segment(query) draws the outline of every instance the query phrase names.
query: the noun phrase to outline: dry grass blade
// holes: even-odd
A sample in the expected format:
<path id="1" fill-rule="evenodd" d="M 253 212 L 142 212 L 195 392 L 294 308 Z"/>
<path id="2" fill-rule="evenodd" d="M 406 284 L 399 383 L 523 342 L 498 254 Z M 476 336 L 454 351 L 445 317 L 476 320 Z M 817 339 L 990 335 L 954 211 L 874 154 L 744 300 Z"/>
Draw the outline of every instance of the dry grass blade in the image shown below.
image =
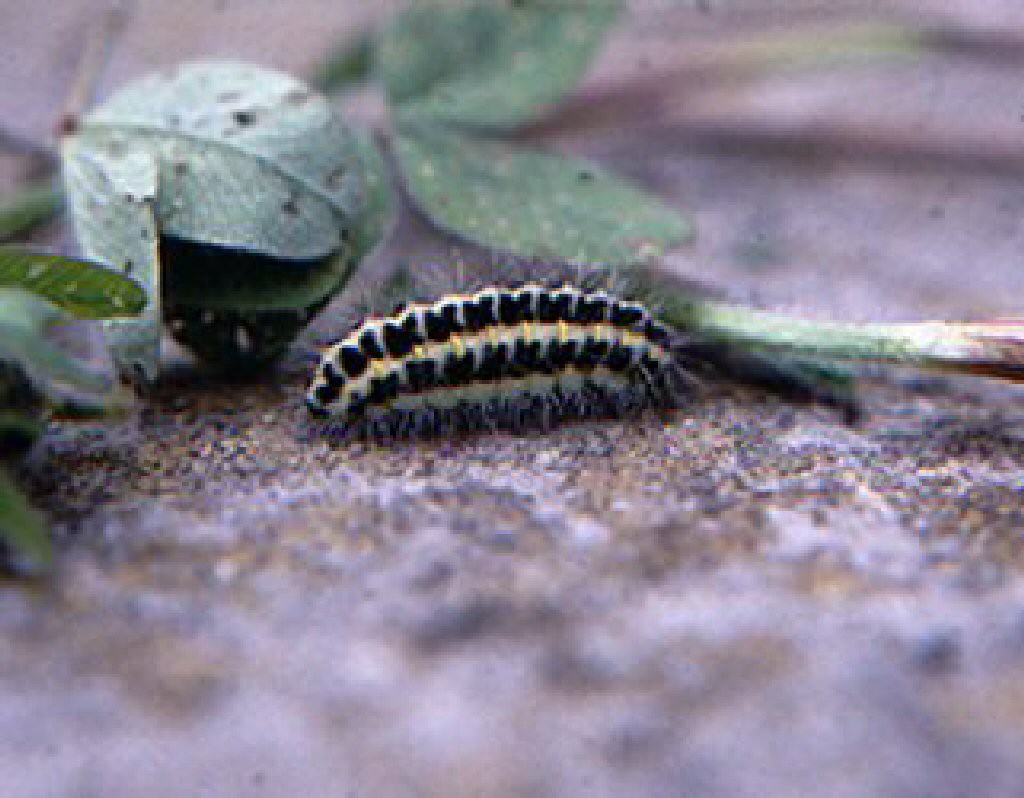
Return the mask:
<path id="1" fill-rule="evenodd" d="M 950 342 L 951 350 L 948 356 L 937 354 L 934 366 L 951 371 L 993 377 L 1015 382 L 1024 382 L 1024 319 L 1011 319 L 986 322 L 938 324 L 937 340 Z"/>

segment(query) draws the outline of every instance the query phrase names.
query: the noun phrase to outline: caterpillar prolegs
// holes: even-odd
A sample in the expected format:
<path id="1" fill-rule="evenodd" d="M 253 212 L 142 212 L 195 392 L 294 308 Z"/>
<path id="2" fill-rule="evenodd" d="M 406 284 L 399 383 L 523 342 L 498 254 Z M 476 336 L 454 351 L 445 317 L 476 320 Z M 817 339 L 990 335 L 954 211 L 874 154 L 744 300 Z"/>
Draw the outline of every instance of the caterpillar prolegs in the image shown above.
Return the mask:
<path id="1" fill-rule="evenodd" d="M 532 283 L 516 289 L 486 288 L 470 295 L 448 295 L 430 304 L 415 303 L 397 308 L 389 317 L 367 319 L 324 351 L 307 394 L 307 406 L 312 416 L 329 420 L 339 432 L 386 437 L 491 429 L 519 430 L 530 427 L 545 427 L 565 419 L 626 416 L 647 408 L 666 409 L 677 406 L 689 380 L 672 351 L 672 334 L 641 304 L 618 299 L 602 291 L 584 292 L 568 284 L 552 290 Z"/>

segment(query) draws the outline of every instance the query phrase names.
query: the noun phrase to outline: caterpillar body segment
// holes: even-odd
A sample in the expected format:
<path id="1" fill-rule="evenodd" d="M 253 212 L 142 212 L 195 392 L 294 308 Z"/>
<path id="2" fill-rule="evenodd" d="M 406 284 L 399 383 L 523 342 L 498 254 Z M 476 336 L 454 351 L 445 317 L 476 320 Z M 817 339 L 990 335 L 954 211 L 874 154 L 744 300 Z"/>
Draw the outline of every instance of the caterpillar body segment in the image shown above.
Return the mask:
<path id="1" fill-rule="evenodd" d="M 307 394 L 307 407 L 314 417 L 329 420 L 332 430 L 385 438 L 484 429 L 518 429 L 549 426 L 566 418 L 621 417 L 648 408 L 673 408 L 684 394 L 689 379 L 673 353 L 671 335 L 641 304 L 617 299 L 602 291 L 587 293 L 569 285 L 551 289 L 531 283 L 516 289 L 489 287 L 472 294 L 451 294 L 431 303 L 414 303 L 400 307 L 388 317 L 366 319 L 341 340 L 325 349 Z"/>

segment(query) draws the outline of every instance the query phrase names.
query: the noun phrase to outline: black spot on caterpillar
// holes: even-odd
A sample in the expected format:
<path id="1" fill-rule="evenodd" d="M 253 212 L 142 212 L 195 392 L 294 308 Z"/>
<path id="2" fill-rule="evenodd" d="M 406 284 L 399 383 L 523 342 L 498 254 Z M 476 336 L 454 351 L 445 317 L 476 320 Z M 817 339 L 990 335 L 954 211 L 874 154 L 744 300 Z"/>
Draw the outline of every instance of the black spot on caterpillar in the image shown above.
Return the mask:
<path id="1" fill-rule="evenodd" d="M 489 287 L 470 295 L 448 295 L 430 304 L 412 303 L 383 318 L 369 318 L 324 351 L 307 394 L 307 407 L 314 417 L 333 420 L 332 430 L 365 436 L 390 437 L 488 429 L 544 428 L 562 419 L 624 416 L 646 408 L 665 409 L 676 407 L 689 381 L 673 352 L 671 334 L 640 304 L 615 298 L 602 291 L 587 293 L 569 285 L 552 289 L 530 284 L 514 289 Z"/>

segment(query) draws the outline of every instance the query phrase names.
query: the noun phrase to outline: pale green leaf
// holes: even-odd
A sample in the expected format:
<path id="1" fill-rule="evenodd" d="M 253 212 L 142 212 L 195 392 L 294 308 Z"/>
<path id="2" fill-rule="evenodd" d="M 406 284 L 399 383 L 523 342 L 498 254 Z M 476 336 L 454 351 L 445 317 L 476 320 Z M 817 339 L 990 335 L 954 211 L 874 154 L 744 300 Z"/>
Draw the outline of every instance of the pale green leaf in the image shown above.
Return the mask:
<path id="1" fill-rule="evenodd" d="M 413 200 L 435 225 L 483 246 L 525 257 L 581 263 L 621 264 L 646 260 L 691 237 L 693 228 L 679 212 L 589 163 L 559 156 L 513 149 L 501 143 L 451 134 L 441 130 L 420 126 L 396 137 L 394 147 L 403 180 Z"/>
<path id="2" fill-rule="evenodd" d="M 323 257 L 345 248 L 345 238 L 361 216 L 364 202 L 364 184 L 353 138 L 323 97 L 288 75 L 244 64 L 211 62 L 184 65 L 169 73 L 145 77 L 124 88 L 83 119 L 72 150 L 64 158 L 83 159 L 100 152 L 111 158 L 123 152 L 148 152 L 156 162 L 158 182 L 154 206 L 161 234 L 299 260 Z"/>
<path id="3" fill-rule="evenodd" d="M 15 288 L 0 288 L 0 361 L 16 365 L 38 392 L 55 404 L 71 402 L 76 394 L 103 394 L 110 388 L 109 381 L 45 339 L 47 327 L 56 322 L 69 320 L 55 306 L 38 297 Z"/>
<path id="4" fill-rule="evenodd" d="M 270 257 L 278 264 L 278 294 L 304 300 L 313 292 L 319 304 L 346 281 L 362 231 L 366 190 L 357 142 L 323 98 L 289 76 L 240 63 L 201 63 L 182 66 L 172 73 L 144 78 L 120 91 L 84 119 L 77 134 L 62 143 L 65 179 L 78 235 L 86 254 L 116 270 L 132 269 L 153 300 L 138 322 L 108 323 L 108 336 L 120 370 L 154 379 L 157 370 L 161 316 L 158 299 L 174 306 L 205 292 L 206 273 L 194 285 L 184 278 L 167 283 L 188 293 L 184 300 L 160 285 L 179 262 L 158 260 L 158 244 L 169 238 L 253 255 L 252 265 Z M 262 304 L 273 290 L 269 284 L 239 296 L 235 305 L 225 293 L 210 295 L 211 309 L 222 305 L 235 310 Z M 306 272 L 328 261 L 344 265 L 333 272 Z"/>
<path id="5" fill-rule="evenodd" d="M 41 515 L 31 507 L 4 471 L 0 468 L 0 541 L 8 550 L 8 561 L 16 572 L 29 576 L 42 575 L 52 567 L 52 547 L 48 531 Z"/>
<path id="6" fill-rule="evenodd" d="M 20 187 L 16 191 L 0 200 L 0 241 L 7 241 L 51 220 L 60 211 L 63 201 L 63 195 L 51 177 Z"/>
<path id="7" fill-rule="evenodd" d="M 544 113 L 577 84 L 618 10 L 618 2 L 562 3 L 539 2 L 419 3 L 406 10 L 384 31 L 378 49 L 378 70 L 392 103 L 403 105 L 402 114 L 479 128 L 505 129 L 521 125 Z"/>
<path id="8" fill-rule="evenodd" d="M 129 315 L 140 312 L 146 304 L 146 294 L 138 284 L 99 265 L 63 256 L 36 252 L 9 245 L 0 245 L 0 287 L 19 287 L 43 297 L 78 318 L 95 319 Z"/>
<path id="9" fill-rule="evenodd" d="M 87 257 L 139 281 L 147 297 L 147 305 L 135 319 L 104 321 L 104 332 L 116 364 L 122 374 L 153 381 L 158 371 L 161 317 L 161 295 L 157 221 L 154 216 L 158 178 L 156 158 L 146 150 L 110 146 L 102 147 L 85 137 L 73 137 L 63 141 L 62 150 L 67 195 L 80 244 Z"/>
<path id="10" fill-rule="evenodd" d="M 396 218 L 396 197 L 392 186 L 388 169 L 380 150 L 370 133 L 356 133 L 354 137 L 356 150 L 365 176 L 366 194 L 366 203 L 361 221 L 354 229 L 353 238 L 354 256 L 359 259 L 374 248 L 384 237 Z"/>

